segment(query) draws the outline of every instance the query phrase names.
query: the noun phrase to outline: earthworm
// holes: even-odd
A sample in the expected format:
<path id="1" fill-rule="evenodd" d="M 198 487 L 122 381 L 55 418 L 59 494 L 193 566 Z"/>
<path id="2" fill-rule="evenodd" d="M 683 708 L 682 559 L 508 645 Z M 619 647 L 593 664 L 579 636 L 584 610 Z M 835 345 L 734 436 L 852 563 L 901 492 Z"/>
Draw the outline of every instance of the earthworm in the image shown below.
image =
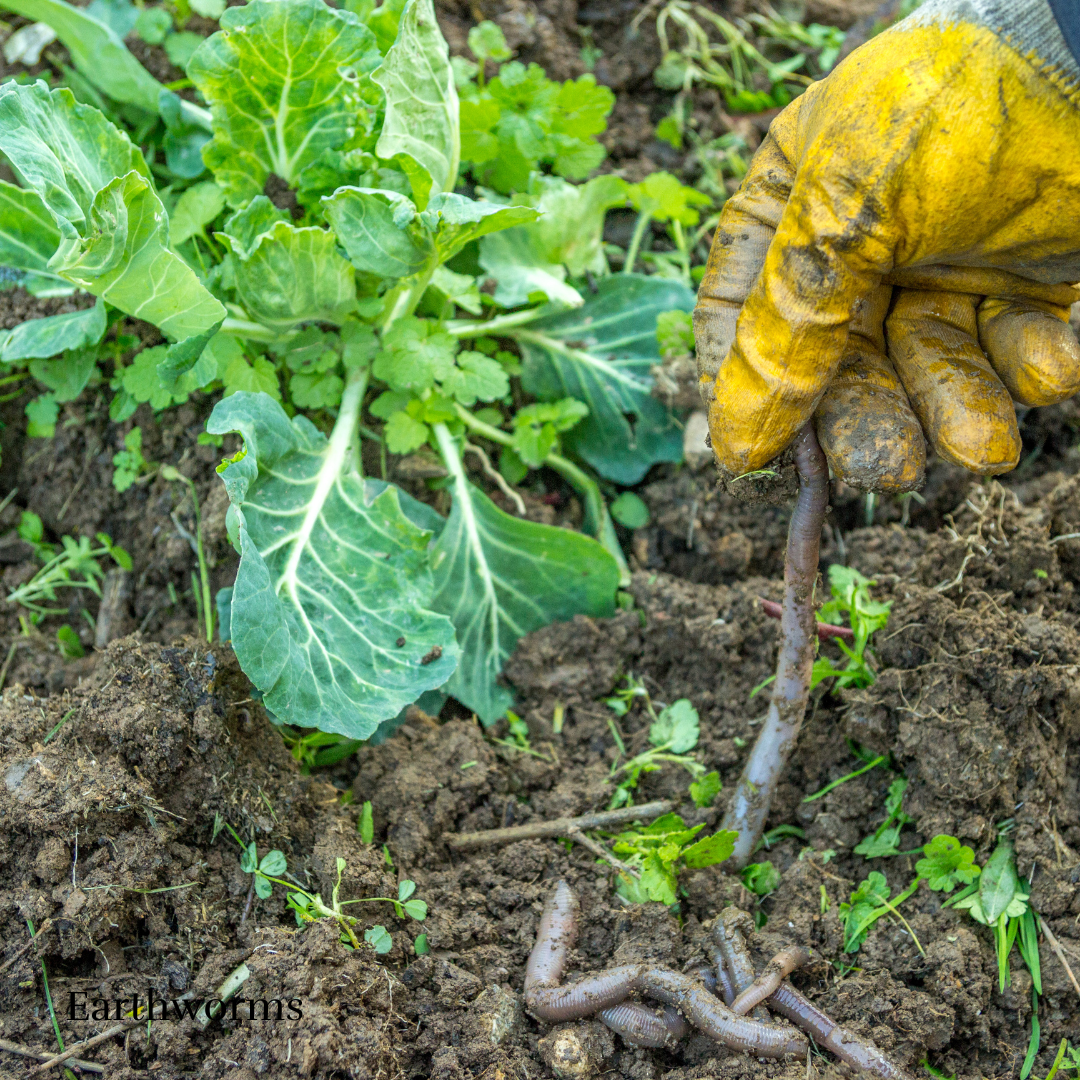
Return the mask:
<path id="1" fill-rule="evenodd" d="M 760 975 L 745 989 L 741 991 L 731 1006 L 731 1010 L 738 1015 L 744 1015 L 761 1002 L 770 997 L 793 970 L 806 964 L 811 956 L 810 950 L 799 946 L 793 946 L 785 949 L 775 955 L 768 963 Z"/>
<path id="2" fill-rule="evenodd" d="M 539 1019 L 550 1022 L 578 1019 L 612 1008 L 637 992 L 674 1007 L 708 1036 L 730 1048 L 772 1058 L 806 1054 L 807 1040 L 789 1028 L 772 1026 L 733 1015 L 698 979 L 651 964 L 625 965 L 585 977 L 568 986 L 559 986 L 569 950 L 576 937 L 578 907 L 573 892 L 561 880 L 545 905 L 536 940 L 526 968 L 524 994 L 526 1007 Z"/>
<path id="3" fill-rule="evenodd" d="M 808 697 L 817 636 L 813 598 L 818 568 L 820 536 L 829 497 L 829 476 L 827 462 L 817 440 L 811 421 L 800 430 L 794 442 L 795 463 L 800 482 L 799 493 L 789 526 L 781 620 L 782 637 L 771 701 L 765 723 L 748 759 L 721 827 L 739 832 L 728 864 L 733 870 L 745 867 L 762 836 L 774 792 L 796 741 L 803 719 Z"/>
<path id="4" fill-rule="evenodd" d="M 619 1004 L 600 1011 L 596 1017 L 632 1045 L 640 1047 L 661 1048 L 673 1048 L 688 1031 L 689 1027 L 678 1011 L 667 1005 L 660 1012 L 642 1003 L 626 1000 Z"/>
<path id="5" fill-rule="evenodd" d="M 836 1023 L 784 979 L 766 1000 L 769 1008 L 794 1023 L 813 1038 L 816 1044 L 829 1050 L 847 1064 L 887 1080 L 913 1080 L 908 1072 L 889 1061 L 877 1047 Z M 733 961 L 730 974 L 740 995 L 753 985 L 752 964 L 746 943 L 739 929 L 727 938 L 724 954 Z M 721 915 L 713 929 L 714 939 L 725 918 L 729 925 L 734 924 L 738 916 L 748 920 L 749 916 L 735 908 L 727 908 Z"/>
<path id="6" fill-rule="evenodd" d="M 755 975 L 744 934 L 752 931 L 753 925 L 749 916 L 738 908 L 728 907 L 722 911 L 715 921 L 712 931 L 712 938 L 716 948 L 715 960 L 718 974 L 725 968 L 730 980 L 730 992 L 733 1000 L 754 982 Z M 757 1005 L 753 1009 L 753 1016 L 762 1022 L 768 1018 L 768 1012 L 763 1006 Z"/>

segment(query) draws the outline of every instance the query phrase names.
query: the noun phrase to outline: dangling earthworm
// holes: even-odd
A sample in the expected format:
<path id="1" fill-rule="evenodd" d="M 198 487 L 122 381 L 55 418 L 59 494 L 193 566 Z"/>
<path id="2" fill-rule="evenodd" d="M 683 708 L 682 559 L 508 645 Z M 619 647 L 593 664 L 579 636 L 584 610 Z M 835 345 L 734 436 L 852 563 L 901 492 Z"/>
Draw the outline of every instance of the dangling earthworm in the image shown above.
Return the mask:
<path id="1" fill-rule="evenodd" d="M 733 1015 L 697 978 L 648 964 L 625 965 L 581 979 L 566 987 L 559 986 L 569 950 L 576 937 L 577 903 L 567 884 L 561 880 L 545 905 L 536 941 L 526 968 L 524 994 L 526 1007 L 541 1020 L 556 1022 L 584 1018 L 620 1004 L 636 992 L 673 1007 L 707 1035 L 730 1048 L 763 1057 L 779 1058 L 789 1054 L 802 1057 L 808 1048 L 805 1039 L 789 1028 L 771 1026 Z"/>
<path id="2" fill-rule="evenodd" d="M 911 1074 L 889 1061 L 877 1047 L 836 1023 L 785 980 L 765 1000 L 770 1009 L 794 1023 L 813 1038 L 817 1045 L 829 1050 L 847 1064 L 886 1080 L 912 1080 Z M 740 995 L 753 986 L 752 963 L 745 940 L 738 930 L 727 939 L 726 957 L 732 958 L 733 965 L 729 973 Z M 731 926 L 739 915 L 750 918 L 736 908 L 727 908 L 717 921 L 725 920 Z M 784 950 L 779 957 L 790 950 Z"/>
<path id="3" fill-rule="evenodd" d="M 827 462 L 817 440 L 811 420 L 801 429 L 794 442 L 794 458 L 801 485 L 790 523 L 785 564 L 785 581 L 781 618 L 781 644 L 767 719 L 748 759 L 722 823 L 722 828 L 737 831 L 733 854 L 726 863 L 731 870 L 745 867 L 762 836 L 774 793 L 796 741 L 803 719 L 808 698 L 817 636 L 813 596 L 818 569 L 820 536 L 829 498 L 829 476 Z"/>
<path id="4" fill-rule="evenodd" d="M 792 971 L 806 964 L 811 958 L 811 950 L 798 946 L 792 946 L 785 949 L 775 955 L 768 963 L 760 975 L 745 989 L 739 994 L 731 1006 L 731 1010 L 738 1015 L 744 1015 L 757 1005 L 773 994 Z"/>
<path id="5" fill-rule="evenodd" d="M 596 1017 L 631 1045 L 652 1048 L 673 1048 L 687 1033 L 690 1027 L 683 1018 L 673 1007 L 665 1006 L 660 1012 L 643 1003 L 627 1000 L 619 1004 L 600 1011 Z"/>

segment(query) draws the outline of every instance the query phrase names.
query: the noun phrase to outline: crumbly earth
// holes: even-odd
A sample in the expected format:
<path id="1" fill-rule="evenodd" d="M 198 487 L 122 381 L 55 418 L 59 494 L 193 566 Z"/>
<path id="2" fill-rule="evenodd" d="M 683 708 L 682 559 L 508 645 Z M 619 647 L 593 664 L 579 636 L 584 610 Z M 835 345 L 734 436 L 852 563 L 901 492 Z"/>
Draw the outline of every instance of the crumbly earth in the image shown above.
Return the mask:
<path id="1" fill-rule="evenodd" d="M 835 485 L 822 563 L 843 562 L 874 576 L 893 613 L 877 644 L 878 679 L 868 690 L 821 696 L 801 735 L 768 824 L 799 829 L 762 853 L 780 872 L 778 888 L 763 899 L 711 868 L 684 875 L 679 911 L 618 902 L 611 871 L 582 848 L 539 839 L 465 855 L 450 852 L 445 834 L 538 821 L 606 806 L 615 748 L 604 698 L 632 672 L 660 703 L 688 697 L 702 716 L 698 760 L 732 789 L 765 708 L 750 692 L 773 671 L 778 632 L 757 598 L 779 599 L 787 509 L 739 502 L 717 489 L 711 465 L 656 468 L 639 488 L 652 523 L 622 537 L 632 555 L 634 608 L 607 620 L 578 619 L 528 636 L 506 666 L 534 754 L 499 745 L 452 701 L 438 720 L 414 710 L 394 738 L 307 776 L 265 716 L 227 646 L 201 641 L 192 587 L 194 511 L 186 490 L 150 470 L 123 495 L 112 488 L 112 458 L 137 424 L 147 462 L 173 464 L 196 483 L 214 590 L 231 582 L 237 560 L 224 531 L 226 500 L 213 466 L 236 446 L 197 446 L 211 402 L 201 396 L 157 418 L 144 408 L 123 425 L 110 424 L 104 384 L 63 406 L 55 440 L 26 439 L 22 398 L 0 403 L 0 491 L 19 491 L 0 513 L 0 571 L 5 593 L 34 573 L 33 550 L 13 532 L 24 508 L 42 516 L 48 539 L 106 531 L 133 556 L 130 582 L 106 613 L 93 595 L 73 595 L 67 613 L 24 628 L 11 606 L 0 606 L 0 778 L 0 1039 L 47 1054 L 58 1046 L 44 995 L 46 977 L 67 1046 L 117 1022 L 68 1019 L 70 1000 L 156 998 L 209 998 L 243 964 L 245 1000 L 283 1001 L 283 1019 L 247 1019 L 244 1005 L 202 1026 L 187 1012 L 114 1036 L 84 1054 L 113 1077 L 537 1080 L 555 1075 L 564 1030 L 585 1046 L 588 1074 L 635 1080 L 798 1080 L 842 1075 L 825 1055 L 787 1064 L 755 1062 L 694 1035 L 673 1052 L 631 1049 L 596 1021 L 548 1028 L 523 1013 L 521 980 L 544 900 L 558 877 L 570 881 L 583 905 L 571 972 L 646 958 L 679 968 L 702 960 L 710 919 L 731 902 L 754 913 L 761 928 L 750 942 L 758 965 L 784 944 L 813 945 L 816 960 L 793 980 L 814 1002 L 918 1075 L 922 1061 L 959 1080 L 1018 1077 L 1031 1032 L 1031 977 L 1014 949 L 1003 993 L 990 933 L 923 886 L 903 906 L 905 921 L 880 919 L 857 954 L 845 956 L 838 908 L 872 869 L 885 874 L 894 894 L 912 881 L 919 846 L 941 831 L 958 836 L 984 862 L 1007 818 L 1033 903 L 1063 951 L 1041 942 L 1041 1047 L 1031 1075 L 1045 1076 L 1062 1037 L 1080 1047 L 1080 999 L 1061 958 L 1080 973 L 1080 541 L 1059 538 L 1080 532 L 1080 405 L 1075 401 L 1022 416 L 1023 465 L 999 485 L 932 461 L 921 500 L 867 500 Z M 582 74 L 585 33 L 602 51 L 595 74 L 617 91 L 606 164 L 633 181 L 660 167 L 693 179 L 691 160 L 653 137 L 671 102 L 650 84 L 659 49 L 649 18 L 627 35 L 642 0 L 438 0 L 440 23 L 457 53 L 473 20 L 496 18 L 519 55 L 561 79 Z M 330 922 L 298 927 L 281 886 L 258 899 L 226 824 L 264 853 L 280 849 L 296 879 L 328 898 L 338 883 L 342 899 L 396 897 L 399 881 L 412 880 L 430 912 L 423 923 L 397 918 L 386 901 L 351 905 L 359 934 L 379 924 L 391 932 L 391 951 L 348 950 Z M 900 857 L 866 860 L 852 849 L 883 821 L 885 792 L 896 777 L 908 779 Z M 688 775 L 670 765 L 643 778 L 636 799 L 673 798 L 687 821 L 717 828 L 724 803 L 699 811 L 687 798 Z M 545 474 L 546 491 L 527 496 L 529 517 L 562 525 L 581 521 L 573 494 Z M 730 118 L 706 91 L 693 99 L 698 130 L 739 130 L 753 144 L 767 118 Z M 72 308 L 73 300 L 37 301 L 12 288 L 0 294 L 0 327 Z M 815 0 L 806 17 L 843 24 L 877 18 L 874 0 Z M 390 477 L 439 506 L 421 459 L 390 459 Z M 861 765 L 853 745 L 889 760 L 810 803 L 804 798 Z M 639 706 L 618 723 L 631 752 L 645 747 L 649 723 Z M 65 660 L 54 636 L 64 622 L 79 632 L 87 657 Z M 24 1075 L 31 1063 L 0 1048 L 0 1077 Z M 373 804 L 374 843 L 362 843 L 356 825 L 363 802 Z M 140 52 L 159 78 L 175 77 L 159 48 Z M 107 630 L 101 650 L 83 609 Z M 612 214 L 612 239 L 633 225 Z M 152 327 L 126 326 L 153 344 Z M 43 936 L 31 949 L 28 919 Z"/>

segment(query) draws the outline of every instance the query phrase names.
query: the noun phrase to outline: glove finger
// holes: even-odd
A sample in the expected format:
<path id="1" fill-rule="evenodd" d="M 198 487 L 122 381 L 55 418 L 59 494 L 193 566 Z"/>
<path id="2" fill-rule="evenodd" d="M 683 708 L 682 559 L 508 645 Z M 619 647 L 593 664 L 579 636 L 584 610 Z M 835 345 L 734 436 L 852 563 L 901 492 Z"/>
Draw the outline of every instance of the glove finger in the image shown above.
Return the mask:
<path id="1" fill-rule="evenodd" d="M 1028 407 L 1052 404 L 1072 396 L 1080 389 L 1080 343 L 1068 322 L 1069 308 L 1051 303 L 1032 300 L 1020 301 L 988 296 L 980 305 L 977 316 L 979 339 L 994 369 L 1015 401 Z"/>
<path id="2" fill-rule="evenodd" d="M 797 101 L 801 112 L 790 106 L 774 120 L 771 131 L 787 160 L 799 163 L 796 176 L 760 273 L 746 296 L 730 348 L 719 359 L 709 410 L 711 443 L 721 468 L 737 476 L 762 468 L 790 443 L 800 428 L 813 414 L 844 356 L 852 316 L 859 301 L 874 291 L 892 265 L 896 247 L 892 220 L 879 203 L 870 180 L 855 166 L 867 149 L 849 126 L 815 112 L 828 80 L 813 85 Z"/>
<path id="3" fill-rule="evenodd" d="M 976 473 L 992 475 L 1010 471 L 1018 463 L 1021 445 L 1012 399 L 978 344 L 976 312 L 978 295 L 899 289 L 886 324 L 887 351 L 926 435 L 939 456 Z"/>
<path id="4" fill-rule="evenodd" d="M 694 316 L 694 327 L 701 396 L 706 407 L 712 402 L 714 381 L 720 364 L 735 337 L 736 324 L 743 302 L 760 273 L 777 224 L 781 218 L 794 176 L 793 168 L 771 135 L 767 135 L 751 161 L 750 168 L 738 191 L 725 203 L 710 251 L 705 273 L 700 284 Z"/>
<path id="5" fill-rule="evenodd" d="M 815 414 L 815 427 L 833 476 L 863 490 L 878 492 L 905 492 L 921 487 L 925 477 L 925 437 L 898 376 L 885 354 L 882 327 L 892 290 L 883 286 L 857 307 L 845 355 Z"/>

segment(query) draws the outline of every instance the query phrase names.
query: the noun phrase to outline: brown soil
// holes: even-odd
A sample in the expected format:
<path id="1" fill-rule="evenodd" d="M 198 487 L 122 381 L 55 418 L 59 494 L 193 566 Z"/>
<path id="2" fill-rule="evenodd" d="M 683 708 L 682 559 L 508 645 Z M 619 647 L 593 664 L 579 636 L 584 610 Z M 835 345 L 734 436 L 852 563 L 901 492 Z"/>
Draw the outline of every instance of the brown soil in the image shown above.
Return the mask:
<path id="1" fill-rule="evenodd" d="M 215 589 L 231 583 L 236 559 L 224 533 L 226 498 L 213 466 L 235 447 L 196 446 L 212 402 L 201 397 L 156 418 L 144 408 L 122 426 L 109 423 L 104 384 L 63 408 L 55 440 L 24 438 L 23 398 L 0 404 L 0 486 L 19 493 L 0 514 L 0 565 L 8 588 L 33 574 L 32 550 L 12 532 L 24 508 L 40 514 L 50 539 L 106 531 L 133 554 L 130 600 L 111 615 L 108 650 L 92 650 L 96 597 L 75 598 L 68 613 L 21 635 L 17 612 L 0 604 L 0 662 L 14 644 L 0 709 L 0 1039 L 47 1053 L 57 1044 L 44 996 L 43 962 L 65 1044 L 104 1030 L 106 1022 L 67 1019 L 70 996 L 208 998 L 239 964 L 249 967 L 244 999 L 298 999 L 301 1017 L 264 1022 L 227 1009 L 204 1030 L 190 1017 L 154 1021 L 86 1052 L 110 1077 L 523 1079 L 552 1076 L 553 1030 L 522 1012 L 522 975 L 545 896 L 563 876 L 583 900 L 574 972 L 642 958 L 680 967 L 701 960 L 709 921 L 729 902 L 754 911 L 762 928 L 751 943 L 759 965 L 782 944 L 813 945 L 817 959 L 793 981 L 825 1010 L 920 1076 L 923 1059 L 960 1080 L 1017 1077 L 1031 1031 L 1031 979 L 1014 950 L 1007 990 L 1001 993 L 990 933 L 922 887 L 902 908 L 909 925 L 881 919 L 858 954 L 845 957 L 837 907 L 872 869 L 885 873 L 895 894 L 912 879 L 917 854 L 867 861 L 851 849 L 882 822 L 885 791 L 898 774 L 908 779 L 903 851 L 947 831 L 987 858 L 1001 822 L 1011 817 L 1020 871 L 1032 880 L 1032 902 L 1080 972 L 1080 599 L 1080 542 L 1052 539 L 1080 531 L 1080 460 L 1074 451 L 1077 401 L 1024 416 L 1025 464 L 999 485 L 933 462 L 923 503 L 883 500 L 870 510 L 857 492 L 835 489 L 822 562 L 845 562 L 878 579 L 876 594 L 894 606 L 878 645 L 878 680 L 867 690 L 822 697 L 803 733 L 768 822 L 805 830 L 764 852 L 781 873 L 778 889 L 762 900 L 712 868 L 685 875 L 679 911 L 618 903 L 610 872 L 582 848 L 539 839 L 468 855 L 451 854 L 445 833 L 538 821 L 606 806 L 615 751 L 604 699 L 631 671 L 660 703 L 688 696 L 702 716 L 698 760 L 733 787 L 765 706 L 749 692 L 773 671 L 779 626 L 762 615 L 757 597 L 778 598 L 787 509 L 738 503 L 717 489 L 711 467 L 658 467 L 640 488 L 653 522 L 625 539 L 634 563 L 634 611 L 550 627 L 526 638 L 507 667 L 536 756 L 501 747 L 450 702 L 440 721 L 414 710 L 396 736 L 313 776 L 302 773 L 266 717 L 227 647 L 198 640 L 192 588 L 194 515 L 186 491 L 150 472 L 122 495 L 112 489 L 112 457 L 137 423 L 148 463 L 171 463 L 196 481 Z M 648 81 L 657 58 L 647 19 L 637 40 L 624 35 L 641 2 L 441 0 L 440 21 L 457 51 L 473 18 L 496 17 L 523 60 L 537 59 L 561 79 L 580 73 L 581 25 L 605 53 L 596 70 L 620 95 L 608 138 L 613 165 L 632 179 L 656 166 L 680 168 L 651 131 L 667 106 Z M 353 905 L 361 927 L 386 926 L 394 942 L 388 955 L 346 949 L 335 925 L 297 926 L 282 888 L 254 900 L 225 821 L 264 852 L 281 849 L 295 878 L 328 898 L 343 858 L 342 898 L 391 897 L 406 878 L 430 907 L 425 923 L 398 920 L 387 903 Z M 673 1052 L 631 1049 L 595 1021 L 573 1026 L 590 1049 L 592 1074 L 636 1080 L 838 1077 L 825 1056 L 788 1064 L 760 1064 L 694 1036 Z M 1063 964 L 1042 942 L 1041 1048 L 1032 1076 L 1045 1076 L 1062 1037 L 1080 1046 L 1080 1008 Z M 642 779 L 637 798 L 674 798 L 686 820 L 716 828 L 723 808 L 695 809 L 683 773 L 669 766 Z M 551 497 L 529 499 L 529 516 L 566 525 L 581 518 L 577 502 L 553 484 Z M 0 295 L 0 326 L 66 308 L 11 290 Z M 859 766 L 848 741 L 892 759 L 809 804 L 804 797 Z M 391 476 L 432 501 L 421 460 L 391 460 Z M 65 661 L 54 636 L 64 621 L 79 630 L 88 656 Z M 645 746 L 648 723 L 639 707 L 619 723 L 631 749 Z M 812 14 L 849 22 L 875 5 L 820 3 Z M 355 825 L 362 802 L 373 803 L 375 843 L 362 844 Z M 31 1065 L 0 1049 L 0 1076 L 23 1076 Z M 45 929 L 39 949 L 28 949 L 28 920 Z M 432 952 L 418 957 L 414 942 L 423 931 Z M 717 101 L 695 104 L 720 124 Z"/>

